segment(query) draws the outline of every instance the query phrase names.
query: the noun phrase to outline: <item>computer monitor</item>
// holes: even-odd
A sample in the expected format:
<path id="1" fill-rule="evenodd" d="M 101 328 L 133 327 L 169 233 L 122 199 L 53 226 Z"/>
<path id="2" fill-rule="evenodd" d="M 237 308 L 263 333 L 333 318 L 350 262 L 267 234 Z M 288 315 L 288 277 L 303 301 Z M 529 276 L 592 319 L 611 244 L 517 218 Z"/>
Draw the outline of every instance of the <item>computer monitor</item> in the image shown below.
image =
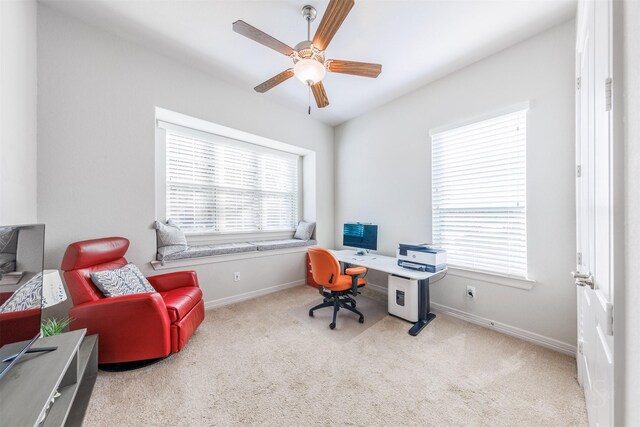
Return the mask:
<path id="1" fill-rule="evenodd" d="M 346 223 L 343 227 L 343 246 L 352 247 L 362 249 L 356 253 L 361 254 L 365 254 L 365 251 L 373 250 L 377 250 L 377 244 L 378 226 L 373 224 L 351 223 Z"/>

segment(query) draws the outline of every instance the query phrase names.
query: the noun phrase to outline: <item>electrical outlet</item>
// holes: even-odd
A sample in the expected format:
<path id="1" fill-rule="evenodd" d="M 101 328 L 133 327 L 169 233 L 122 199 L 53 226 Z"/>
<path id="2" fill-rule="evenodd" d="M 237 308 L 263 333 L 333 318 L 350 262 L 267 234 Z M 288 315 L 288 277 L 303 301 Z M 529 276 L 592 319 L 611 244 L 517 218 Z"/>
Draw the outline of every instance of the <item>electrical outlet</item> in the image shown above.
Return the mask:
<path id="1" fill-rule="evenodd" d="M 234 275 L 234 281 L 239 281 L 240 279 L 240 272 L 235 272 Z"/>
<path id="2" fill-rule="evenodd" d="M 466 294 L 468 298 L 474 299 L 476 295 L 476 288 L 472 286 L 467 286 L 466 289 Z"/>

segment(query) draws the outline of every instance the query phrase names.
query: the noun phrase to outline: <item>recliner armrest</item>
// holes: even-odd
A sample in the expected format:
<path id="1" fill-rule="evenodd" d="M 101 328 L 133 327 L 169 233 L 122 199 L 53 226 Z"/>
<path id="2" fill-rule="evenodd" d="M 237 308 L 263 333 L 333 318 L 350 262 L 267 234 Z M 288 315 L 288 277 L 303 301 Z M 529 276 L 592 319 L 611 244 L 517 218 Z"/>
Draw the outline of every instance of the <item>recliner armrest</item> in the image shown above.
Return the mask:
<path id="1" fill-rule="evenodd" d="M 147 279 L 156 290 L 160 292 L 166 292 L 177 288 L 194 286 L 195 287 L 199 287 L 197 275 L 195 271 L 177 271 L 179 272 L 174 272 L 156 275 L 147 277 Z"/>
<path id="2" fill-rule="evenodd" d="M 77 305 L 70 309 L 69 314 L 71 321 L 71 330 L 87 328 L 87 335 L 98 334 L 100 343 L 99 352 L 99 363 L 110 363 L 123 361 L 140 360 L 147 358 L 163 357 L 169 354 L 171 350 L 171 325 L 167 309 L 162 296 L 157 292 L 105 298 Z"/>
<path id="3" fill-rule="evenodd" d="M 142 323 L 159 322 L 166 325 L 168 330 L 170 322 L 166 306 L 162 297 L 159 293 L 143 293 L 139 294 L 111 297 L 85 303 L 72 307 L 69 312 L 72 323 L 81 322 L 84 324 L 96 324 L 104 322 L 105 326 L 112 328 L 122 320 L 126 322 L 129 327 L 136 327 L 136 323 Z"/>

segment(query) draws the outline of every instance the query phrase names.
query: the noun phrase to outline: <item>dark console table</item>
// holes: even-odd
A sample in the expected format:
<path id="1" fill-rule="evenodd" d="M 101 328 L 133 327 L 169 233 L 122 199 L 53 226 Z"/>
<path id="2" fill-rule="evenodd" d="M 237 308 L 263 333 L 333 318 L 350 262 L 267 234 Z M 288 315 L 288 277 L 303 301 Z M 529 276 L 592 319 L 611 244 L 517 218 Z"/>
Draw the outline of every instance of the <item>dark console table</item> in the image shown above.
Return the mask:
<path id="1" fill-rule="evenodd" d="M 57 350 L 51 352 L 27 354 L 12 368 L 0 382 L 0 424 L 10 426 L 81 426 L 84 416 L 97 375 L 98 349 L 97 335 L 85 336 L 85 329 L 37 340 L 33 347 L 41 347 L 58 346 Z M 12 344 L 2 347 L 0 356 L 5 357 L 15 352 Z M 56 391 L 61 394 L 54 399 Z"/>

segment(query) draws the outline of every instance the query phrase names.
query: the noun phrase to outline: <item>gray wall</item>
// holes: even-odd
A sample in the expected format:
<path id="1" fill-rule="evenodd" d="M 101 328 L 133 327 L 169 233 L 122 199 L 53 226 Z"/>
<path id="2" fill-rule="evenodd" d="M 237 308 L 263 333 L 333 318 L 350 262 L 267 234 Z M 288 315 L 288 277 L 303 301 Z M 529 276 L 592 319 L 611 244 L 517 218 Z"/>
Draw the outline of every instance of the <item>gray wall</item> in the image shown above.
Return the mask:
<path id="1" fill-rule="evenodd" d="M 393 256 L 399 241 L 431 241 L 431 171 L 429 130 L 528 101 L 532 104 L 528 116 L 527 155 L 528 265 L 530 279 L 537 281 L 532 290 L 526 290 L 456 277 L 450 274 L 432 287 L 432 302 L 528 331 L 570 346 L 576 346 L 576 312 L 575 289 L 569 274 L 575 263 L 574 130 L 574 61 L 575 37 L 574 22 L 570 21 L 476 63 L 338 127 L 335 132 L 336 190 L 336 243 L 340 242 L 340 225 L 346 221 L 369 221 L 379 224 L 379 252 Z M 473 284 L 478 292 L 474 301 L 465 296 L 466 284 Z M 371 280 L 380 285 L 386 285 L 384 276 L 372 275 Z"/>
<path id="2" fill-rule="evenodd" d="M 35 0 L 0 0 L 0 225 L 36 223 L 37 143 L 36 137 L 37 121 L 36 99 L 37 95 L 36 6 Z"/>
<path id="3" fill-rule="evenodd" d="M 154 273 L 149 264 L 156 252 L 155 232 L 150 228 L 155 216 L 155 106 L 316 151 L 316 160 L 318 241 L 325 246 L 333 246 L 333 130 L 302 113 L 293 112 L 266 101 L 250 89 L 242 90 L 228 85 L 208 75 L 125 40 L 95 28 L 40 4 L 38 8 L 38 111 L 39 117 L 38 220 L 47 225 L 46 266 L 58 269 L 67 244 L 79 240 L 117 235 L 129 238 L 132 244 L 127 257 L 147 274 Z M 303 253 L 289 255 L 196 266 L 207 301 L 304 279 Z M 241 282 L 233 283 L 234 271 L 241 271 Z"/>

